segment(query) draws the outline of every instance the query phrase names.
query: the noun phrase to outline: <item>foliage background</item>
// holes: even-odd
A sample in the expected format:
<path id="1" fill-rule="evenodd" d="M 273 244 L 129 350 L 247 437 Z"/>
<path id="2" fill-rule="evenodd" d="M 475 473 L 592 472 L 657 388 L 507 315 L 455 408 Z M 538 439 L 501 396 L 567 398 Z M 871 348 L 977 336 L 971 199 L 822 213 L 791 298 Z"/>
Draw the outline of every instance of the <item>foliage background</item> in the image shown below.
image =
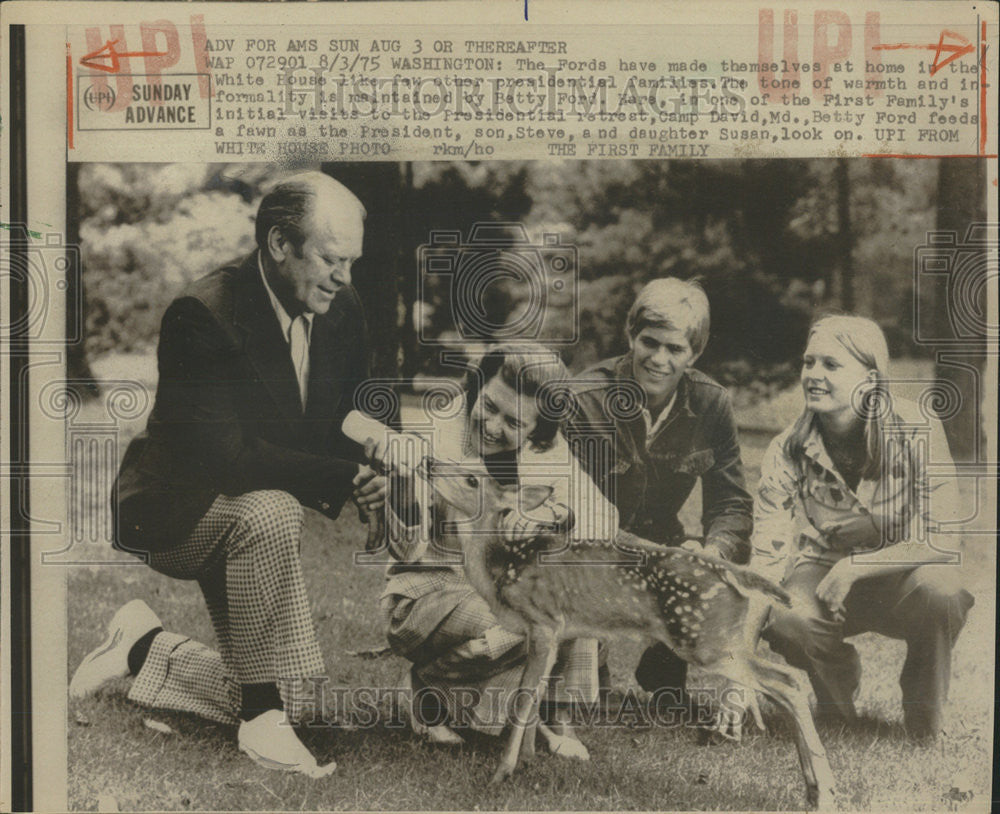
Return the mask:
<path id="1" fill-rule="evenodd" d="M 355 280 L 377 332 L 375 368 L 380 375 L 412 376 L 435 371 L 440 341 L 457 337 L 446 280 L 425 275 L 420 284 L 417 251 L 438 230 L 457 230 L 466 242 L 475 222 L 521 222 L 535 246 L 549 233 L 578 250 L 578 296 L 547 294 L 543 338 L 568 335 L 578 318 L 580 341 L 562 351 L 573 370 L 624 350 L 623 318 L 637 289 L 659 276 L 701 277 L 712 301 L 713 333 L 701 365 L 726 383 L 764 389 L 791 379 L 809 319 L 820 310 L 848 308 L 873 316 L 887 329 L 895 356 L 920 353 L 912 340 L 913 250 L 934 226 L 939 161 L 845 160 L 840 178 L 837 159 L 678 162 L 578 161 L 324 165 L 324 170 L 346 182 L 369 207 L 365 258 L 356 266 Z M 87 164 L 74 168 L 86 299 L 86 355 L 92 360 L 109 351 L 148 352 L 155 347 L 161 313 L 188 281 L 253 249 L 253 220 L 258 202 L 269 185 L 292 170 L 268 165 Z M 487 299 L 493 325 L 525 306 L 526 287 L 515 280 L 492 285 Z M 846 194 L 849 205 L 845 217 L 837 196 Z"/>

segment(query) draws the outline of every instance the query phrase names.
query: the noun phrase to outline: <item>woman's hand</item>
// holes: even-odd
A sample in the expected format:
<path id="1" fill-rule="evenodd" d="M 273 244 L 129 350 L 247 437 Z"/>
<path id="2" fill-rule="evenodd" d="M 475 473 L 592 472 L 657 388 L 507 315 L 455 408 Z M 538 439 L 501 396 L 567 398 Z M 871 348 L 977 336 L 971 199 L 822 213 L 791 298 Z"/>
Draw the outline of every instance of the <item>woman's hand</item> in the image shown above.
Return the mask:
<path id="1" fill-rule="evenodd" d="M 872 514 L 866 513 L 840 521 L 824 523 L 817 528 L 830 548 L 838 551 L 869 550 L 881 547 L 884 543 L 881 532 Z"/>
<path id="2" fill-rule="evenodd" d="M 365 446 L 366 455 L 375 467 L 386 473 L 394 471 L 406 471 L 415 469 L 430 452 L 430 447 L 426 440 L 416 434 L 388 431 L 380 438 L 371 440 Z"/>
<path id="3" fill-rule="evenodd" d="M 824 603 L 837 621 L 843 621 L 846 614 L 846 609 L 844 604 L 846 597 L 857 578 L 857 574 L 849 557 L 845 557 L 835 564 L 816 587 L 816 595 L 819 600 Z"/>
<path id="4" fill-rule="evenodd" d="M 427 441 L 415 434 L 398 432 L 376 420 L 353 409 L 345 418 L 342 427 L 344 434 L 364 447 L 364 453 L 370 465 L 384 474 L 394 470 L 416 468 L 430 451 Z"/>

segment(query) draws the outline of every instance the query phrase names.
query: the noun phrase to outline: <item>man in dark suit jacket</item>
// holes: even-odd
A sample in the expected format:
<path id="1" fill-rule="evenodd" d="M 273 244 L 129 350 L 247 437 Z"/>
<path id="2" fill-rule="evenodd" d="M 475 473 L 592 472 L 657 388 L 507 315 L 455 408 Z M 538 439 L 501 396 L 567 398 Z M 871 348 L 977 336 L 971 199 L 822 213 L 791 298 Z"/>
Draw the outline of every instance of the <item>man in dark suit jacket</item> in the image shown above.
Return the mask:
<path id="1" fill-rule="evenodd" d="M 353 405 L 354 388 L 367 374 L 366 328 L 361 305 L 351 283 L 351 264 L 361 255 L 365 209 L 350 191 L 326 175 L 316 172 L 297 175 L 276 186 L 260 203 L 256 225 L 257 251 L 238 265 L 221 268 L 193 283 L 165 312 L 158 346 L 159 384 L 146 432 L 129 444 L 115 487 L 116 545 L 144 557 L 153 569 L 176 578 L 199 580 L 219 642 L 219 653 L 180 635 L 164 632 L 154 612 L 140 599 L 126 604 L 111 621 L 108 641 L 86 657 L 71 681 L 70 694 L 82 697 L 117 676 L 135 675 L 128 697 L 145 705 L 195 712 L 219 722 L 239 723 L 239 747 L 262 765 L 321 776 L 336 764 L 320 768 L 284 720 L 303 721 L 313 709 L 314 678 L 325 674 L 303 580 L 298 548 L 304 505 L 335 518 L 349 496 L 369 511 L 384 501 L 385 481 L 362 463 L 364 450 L 343 436 L 339 425 Z"/>

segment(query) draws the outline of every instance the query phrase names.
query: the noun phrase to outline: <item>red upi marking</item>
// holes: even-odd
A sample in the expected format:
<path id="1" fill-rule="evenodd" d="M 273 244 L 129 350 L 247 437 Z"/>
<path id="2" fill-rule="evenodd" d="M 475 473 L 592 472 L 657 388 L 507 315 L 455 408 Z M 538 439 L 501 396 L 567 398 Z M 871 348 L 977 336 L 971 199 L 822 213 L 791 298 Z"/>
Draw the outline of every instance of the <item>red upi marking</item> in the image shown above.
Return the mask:
<path id="1" fill-rule="evenodd" d="M 935 75 L 939 70 L 955 60 L 967 54 L 975 51 L 975 46 L 963 36 L 949 30 L 942 30 L 939 40 L 936 44 L 917 45 L 904 43 L 896 44 L 881 44 L 873 46 L 873 50 L 894 50 L 907 49 L 930 50 L 935 52 L 934 58 L 929 75 Z M 958 40 L 961 44 L 950 43 L 945 44 L 945 36 Z M 939 62 L 942 53 L 951 53 L 946 59 Z"/>
<path id="2" fill-rule="evenodd" d="M 73 117 L 74 113 L 73 100 L 72 60 L 70 43 L 66 42 L 66 105 L 67 127 L 67 139 L 68 149 L 74 149 L 73 132 Z"/>
<path id="3" fill-rule="evenodd" d="M 981 26 L 980 59 L 980 153 L 985 154 L 988 133 L 987 122 L 987 101 L 986 42 L 986 22 L 982 20 Z"/>
<path id="4" fill-rule="evenodd" d="M 873 153 L 861 154 L 866 158 L 895 158 L 918 159 L 953 158 L 998 158 L 997 154 L 986 154 L 987 127 L 986 100 L 986 23 L 982 22 L 979 60 L 980 64 L 980 127 L 979 152 L 975 154 L 918 154 L 896 153 Z M 963 36 L 949 30 L 942 30 L 938 44 L 917 45 L 901 43 L 897 44 L 882 44 L 874 46 L 874 50 L 893 50 L 908 49 L 933 50 L 936 54 L 929 74 L 934 75 L 943 67 L 967 54 L 976 50 L 975 46 Z M 958 40 L 961 44 L 951 43 L 945 44 L 945 36 Z M 942 53 L 951 53 L 944 61 L 938 62 Z"/>
<path id="5" fill-rule="evenodd" d="M 80 65 L 109 73 L 117 73 L 120 68 L 120 59 L 130 57 L 158 57 L 167 56 L 169 52 L 140 51 L 136 52 L 119 52 L 114 48 L 118 40 L 108 40 L 102 47 L 83 56 L 80 60 Z M 101 63 L 110 60 L 110 66 Z"/>

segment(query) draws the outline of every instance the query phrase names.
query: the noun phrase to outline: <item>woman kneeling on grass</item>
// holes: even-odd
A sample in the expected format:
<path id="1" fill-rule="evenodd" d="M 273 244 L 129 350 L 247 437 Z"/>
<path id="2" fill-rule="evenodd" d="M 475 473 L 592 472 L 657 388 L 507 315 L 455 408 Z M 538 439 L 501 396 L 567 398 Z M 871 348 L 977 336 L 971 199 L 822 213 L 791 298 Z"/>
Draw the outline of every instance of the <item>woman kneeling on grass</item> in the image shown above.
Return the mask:
<path id="1" fill-rule="evenodd" d="M 854 699 L 862 672 L 857 652 L 844 638 L 870 630 L 908 643 L 901 679 L 905 729 L 914 738 L 934 737 L 939 731 L 950 678 L 951 650 L 975 600 L 962 585 L 954 537 L 940 537 L 930 525 L 956 515 L 959 500 L 947 442 L 940 422 L 913 403 L 890 396 L 887 384 L 888 350 L 883 332 L 873 321 L 857 316 L 826 316 L 815 322 L 810 331 L 801 374 L 806 407 L 801 416 L 772 442 L 764 458 L 755 509 L 752 569 L 783 584 L 797 603 L 792 610 L 774 608 L 763 638 L 791 664 L 808 672 L 818 701 L 817 715 L 855 720 Z M 928 472 L 928 461 L 936 467 L 933 482 Z"/>
<path id="2" fill-rule="evenodd" d="M 524 637 L 501 628 L 485 600 L 471 587 L 456 552 L 431 545 L 417 562 L 398 562 L 389 567 L 387 585 L 380 601 L 387 627 L 387 638 L 394 652 L 414 663 L 409 677 L 417 702 L 413 708 L 415 728 L 437 744 L 463 743 L 454 729 L 467 728 L 498 735 L 505 724 L 509 697 L 520 685 L 527 651 Z M 553 488 L 552 497 L 529 515 L 545 520 L 567 516 L 570 507 L 576 520 L 569 539 L 615 535 L 618 527 L 617 512 L 581 469 L 560 432 L 560 424 L 538 409 L 543 387 L 565 381 L 569 375 L 556 354 L 539 345 L 500 346 L 492 348 L 469 374 L 463 393 L 441 412 L 454 418 L 436 421 L 431 450 L 436 457 L 458 461 L 481 461 L 500 486 L 540 483 Z M 587 752 L 566 723 L 568 702 L 596 702 L 598 687 L 598 645 L 596 639 L 579 639 L 562 644 L 542 710 L 556 736 L 542 730 L 553 753 L 586 759 Z"/>

